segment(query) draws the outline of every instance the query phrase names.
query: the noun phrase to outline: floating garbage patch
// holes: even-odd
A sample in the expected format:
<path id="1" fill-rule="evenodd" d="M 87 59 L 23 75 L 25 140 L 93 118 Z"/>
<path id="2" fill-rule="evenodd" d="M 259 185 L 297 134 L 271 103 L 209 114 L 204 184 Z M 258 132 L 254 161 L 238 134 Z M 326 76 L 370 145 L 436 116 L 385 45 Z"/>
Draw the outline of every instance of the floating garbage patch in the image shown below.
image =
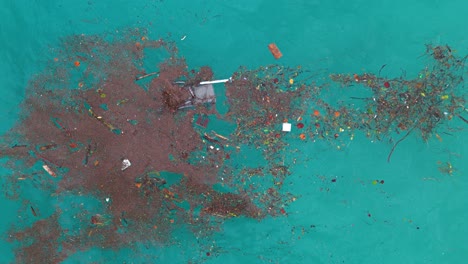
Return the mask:
<path id="1" fill-rule="evenodd" d="M 17 262 L 38 263 L 54 263 L 62 261 L 78 252 L 97 248 L 110 249 L 130 248 L 140 251 L 139 242 L 161 247 L 175 245 L 173 233 L 185 228 L 200 237 L 208 237 L 222 228 L 223 222 L 240 217 L 262 220 L 271 217 L 287 217 L 287 205 L 298 198 L 282 189 L 284 182 L 291 174 L 292 161 L 283 159 L 291 140 L 298 139 L 307 144 L 322 140 L 335 149 L 343 149 L 358 133 L 389 146 L 388 161 L 409 134 L 426 140 L 456 126 L 466 125 L 466 103 L 462 89 L 465 57 L 457 57 L 448 46 L 427 46 L 426 61 L 420 74 L 412 80 L 404 76 L 388 79 L 372 73 L 331 73 L 326 81 L 307 69 L 277 65 L 267 65 L 254 70 L 242 66 L 228 78 L 217 81 L 209 66 L 189 70 L 174 43 L 163 39 L 149 40 L 142 31 L 130 31 L 107 42 L 105 37 L 79 35 L 66 38 L 46 69 L 30 80 L 20 121 L 1 139 L 0 157 L 7 159 L 6 166 L 14 172 L 4 176 L 12 200 L 28 200 L 22 185 L 35 180 L 35 187 L 57 200 L 65 200 L 72 196 L 85 196 L 101 205 L 94 209 L 85 206 L 73 213 L 66 213 L 66 203 L 57 203 L 53 208 L 42 208 L 32 205 L 19 214 L 28 215 L 31 224 L 19 223 L 11 228 L 10 240 L 16 243 L 15 255 Z M 321 95 L 331 89 L 341 92 L 352 84 L 366 90 L 367 96 L 339 102 L 323 101 Z M 163 48 L 168 54 L 166 60 L 153 62 L 157 73 L 144 68 L 145 51 Z M 262 158 L 257 161 L 258 167 L 244 167 L 233 160 L 247 149 L 255 149 Z M 229 106 L 228 114 L 220 115 L 214 106 L 219 85 L 224 85 Z M 231 124 L 234 129 L 222 132 L 208 129 L 215 118 Z M 283 56 L 275 44 L 267 46 L 277 60 Z M 206 256 L 223 253 L 210 251 L 209 247 L 200 246 L 200 250 L 207 251 Z M 70 231 L 63 223 L 76 229 Z M 41 167 L 33 166 L 40 161 Z"/>

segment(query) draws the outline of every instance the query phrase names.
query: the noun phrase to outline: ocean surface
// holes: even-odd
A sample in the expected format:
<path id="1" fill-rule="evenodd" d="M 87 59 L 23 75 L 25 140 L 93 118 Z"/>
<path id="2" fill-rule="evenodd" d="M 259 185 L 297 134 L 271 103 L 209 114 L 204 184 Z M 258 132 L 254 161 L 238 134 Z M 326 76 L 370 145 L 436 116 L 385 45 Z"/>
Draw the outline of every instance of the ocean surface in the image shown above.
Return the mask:
<path id="1" fill-rule="evenodd" d="M 192 0 L 77 1 L 67 0 L 2 0 L 0 4 L 1 23 L 0 28 L 0 134 L 4 134 L 19 121 L 20 104 L 25 97 L 28 82 L 45 68 L 62 38 L 72 35 L 117 33 L 130 28 L 147 29 L 149 39 L 166 38 L 174 40 L 190 67 L 209 65 L 218 79 L 228 78 L 240 66 L 254 68 L 272 63 L 330 73 L 378 72 L 382 65 L 386 65 L 382 72 L 386 77 L 414 76 L 426 66 L 420 56 L 426 52 L 426 44 L 447 45 L 461 57 L 468 54 L 467 1 L 415 0 L 364 0 L 346 1 L 292 0 L 288 1 L 270 0 Z M 359 136 L 340 150 L 324 144 L 294 140 L 289 147 L 291 151 L 299 151 L 306 161 L 296 164 L 284 187 L 298 199 L 287 207 L 287 215 L 258 221 L 244 218 L 226 219 L 222 229 L 213 237 L 211 247 L 218 252 L 209 256 L 191 249 L 190 237 L 176 245 L 143 249 L 144 255 L 135 255 L 129 250 L 94 249 L 71 256 L 65 263 L 240 263 L 464 263 L 468 257 L 468 200 L 467 125 L 461 122 L 462 130 L 424 141 L 416 135 L 411 136 L 398 146 L 389 163 L 387 157 L 392 145 L 386 142 L 375 142 Z M 22 201 L 5 198 L 9 187 L 3 179 L 0 200 L 0 263 L 13 263 L 15 245 L 8 240 L 8 231 L 18 219 Z M 50 196 L 32 189 L 24 199 L 32 200 L 45 212 L 57 203 Z M 280 60 L 275 60 L 266 46 L 275 42 L 284 54 Z M 453 173 L 443 173 L 444 163 L 453 166 Z M 174 234 L 180 242 L 186 233 Z M 9 170 L 1 170 L 0 176 L 5 178 Z"/>

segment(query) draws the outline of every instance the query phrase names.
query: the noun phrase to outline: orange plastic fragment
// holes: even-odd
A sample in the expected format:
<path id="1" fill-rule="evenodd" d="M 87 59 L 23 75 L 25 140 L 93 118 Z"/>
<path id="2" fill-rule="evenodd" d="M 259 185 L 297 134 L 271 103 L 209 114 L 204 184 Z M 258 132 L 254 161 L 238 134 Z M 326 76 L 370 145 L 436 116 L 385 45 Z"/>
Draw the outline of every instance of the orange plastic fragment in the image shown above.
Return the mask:
<path id="1" fill-rule="evenodd" d="M 320 112 L 318 110 L 314 110 L 313 113 L 313 115 L 318 117 L 319 115 L 320 117 Z"/>
<path id="2" fill-rule="evenodd" d="M 334 114 L 335 117 L 339 117 L 340 116 L 340 112 L 339 111 L 335 111 Z"/>
<path id="3" fill-rule="evenodd" d="M 301 133 L 299 137 L 301 140 L 305 140 L 306 139 L 306 135 L 303 133 L 302 134 Z"/>
<path id="4" fill-rule="evenodd" d="M 135 186 L 138 188 L 140 188 L 142 184 L 143 183 L 135 183 Z"/>
<path id="5" fill-rule="evenodd" d="M 278 47 L 277 47 L 275 43 L 272 43 L 268 45 L 268 47 L 270 51 L 276 60 L 277 59 L 278 59 L 282 57 L 282 54 Z"/>
<path id="6" fill-rule="evenodd" d="M 80 66 L 80 62 L 79 61 L 75 61 L 74 64 L 74 66 L 79 67 Z"/>
<path id="7" fill-rule="evenodd" d="M 359 76 L 356 74 L 353 75 L 353 76 L 356 82 L 359 82 L 360 80 Z"/>
<path id="8" fill-rule="evenodd" d="M 175 198 L 175 194 L 172 192 L 166 189 L 163 189 L 163 192 L 165 196 L 165 198 L 173 199 Z"/>

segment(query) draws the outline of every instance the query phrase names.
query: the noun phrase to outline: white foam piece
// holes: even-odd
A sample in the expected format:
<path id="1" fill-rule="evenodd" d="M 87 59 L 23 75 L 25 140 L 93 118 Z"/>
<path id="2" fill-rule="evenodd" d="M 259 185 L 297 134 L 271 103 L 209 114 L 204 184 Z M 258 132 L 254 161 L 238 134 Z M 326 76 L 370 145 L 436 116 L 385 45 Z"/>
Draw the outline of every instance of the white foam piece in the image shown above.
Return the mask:
<path id="1" fill-rule="evenodd" d="M 225 83 L 230 81 L 233 79 L 231 78 L 227 79 L 217 80 L 210 81 L 206 81 L 200 82 L 200 85 L 213 84 L 221 83 Z"/>
<path id="2" fill-rule="evenodd" d="M 131 162 L 127 159 L 125 159 L 122 161 L 122 165 L 121 170 L 123 171 L 129 167 L 131 166 Z"/>

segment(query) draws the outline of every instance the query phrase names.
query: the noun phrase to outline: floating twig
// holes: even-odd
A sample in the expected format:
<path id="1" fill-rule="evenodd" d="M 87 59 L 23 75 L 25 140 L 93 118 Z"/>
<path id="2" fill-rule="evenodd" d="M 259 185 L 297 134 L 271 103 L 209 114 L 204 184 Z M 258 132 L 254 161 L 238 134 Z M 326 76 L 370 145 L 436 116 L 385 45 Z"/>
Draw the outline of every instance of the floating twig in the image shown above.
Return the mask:
<path id="1" fill-rule="evenodd" d="M 158 75 L 160 73 L 158 72 L 152 72 L 154 73 L 149 73 L 144 75 L 138 76 L 134 79 L 137 81 L 154 75 Z"/>
<path id="2" fill-rule="evenodd" d="M 217 137 L 227 141 L 230 141 L 229 138 L 226 137 L 216 133 L 215 131 L 211 131 L 212 133 L 213 134 Z"/>
<path id="3" fill-rule="evenodd" d="M 388 162 L 390 162 L 391 157 L 394 151 L 398 144 L 404 140 L 412 131 L 416 126 L 413 126 L 407 133 L 394 144 L 388 156 L 387 161 Z"/>
<path id="4" fill-rule="evenodd" d="M 379 77 L 382 70 L 387 64 L 383 64 L 385 65 L 382 65 L 380 69 L 379 70 L 378 75 Z"/>
<path id="5" fill-rule="evenodd" d="M 18 148 L 22 147 L 26 147 L 28 146 L 24 144 L 20 145 L 16 144 L 11 147 L 12 148 Z"/>
<path id="6" fill-rule="evenodd" d="M 204 133 L 203 138 L 205 139 L 209 142 L 217 144 L 221 146 L 221 147 L 223 146 L 220 141 L 211 137 L 206 133 Z"/>
<path id="7" fill-rule="evenodd" d="M 122 132 L 111 124 L 105 121 L 102 117 L 103 116 L 99 116 L 90 108 L 89 107 L 88 111 L 91 115 L 94 118 L 100 122 L 108 128 L 114 133 L 117 134 L 121 134 Z"/>
<path id="8" fill-rule="evenodd" d="M 40 147 L 39 150 L 43 151 L 52 149 L 58 146 L 54 143 L 46 145 Z"/>
<path id="9" fill-rule="evenodd" d="M 468 124 L 468 120 L 463 117 L 462 116 L 457 114 L 457 118 L 458 117 L 463 121 Z"/>
<path id="10" fill-rule="evenodd" d="M 89 158 L 91 154 L 91 144 L 88 144 L 86 151 L 84 162 L 84 165 L 87 165 L 89 160 Z"/>
<path id="11" fill-rule="evenodd" d="M 43 155 L 39 154 L 41 153 L 34 152 L 35 155 L 41 159 L 42 159 L 43 162 L 46 162 L 55 166 L 58 168 L 61 168 L 62 166 L 57 164 L 57 162 L 55 162 L 48 158 Z"/>
<path id="12" fill-rule="evenodd" d="M 30 206 L 32 214 L 33 214 L 36 218 L 37 214 L 35 210 L 32 206 Z"/>

